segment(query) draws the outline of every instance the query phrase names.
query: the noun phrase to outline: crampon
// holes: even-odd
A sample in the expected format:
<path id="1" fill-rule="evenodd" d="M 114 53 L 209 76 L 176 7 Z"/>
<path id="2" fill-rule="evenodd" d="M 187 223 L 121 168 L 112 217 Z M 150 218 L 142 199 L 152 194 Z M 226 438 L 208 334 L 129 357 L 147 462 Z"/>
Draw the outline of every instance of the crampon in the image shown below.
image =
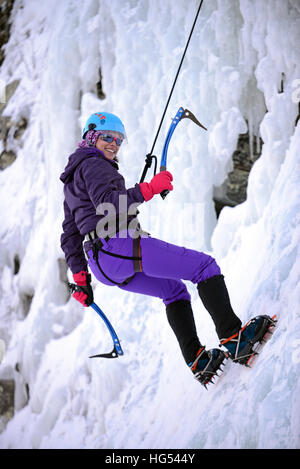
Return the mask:
<path id="1" fill-rule="evenodd" d="M 194 375 L 194 378 L 198 381 L 207 389 L 207 385 L 214 382 L 215 377 L 219 376 L 218 371 L 223 372 L 222 366 L 224 362 L 228 357 L 228 354 L 219 349 L 205 350 L 205 347 L 202 347 L 199 351 L 195 360 L 190 366 Z"/>
<path id="2" fill-rule="evenodd" d="M 261 315 L 252 319 L 237 333 L 231 337 L 221 340 L 220 345 L 226 347 L 229 352 L 229 356 L 232 360 L 232 361 L 243 365 L 250 368 L 253 365 L 255 357 L 258 355 L 263 345 L 270 337 L 273 333 L 273 330 L 276 326 L 277 320 L 275 315 L 271 317 L 266 315 Z"/>

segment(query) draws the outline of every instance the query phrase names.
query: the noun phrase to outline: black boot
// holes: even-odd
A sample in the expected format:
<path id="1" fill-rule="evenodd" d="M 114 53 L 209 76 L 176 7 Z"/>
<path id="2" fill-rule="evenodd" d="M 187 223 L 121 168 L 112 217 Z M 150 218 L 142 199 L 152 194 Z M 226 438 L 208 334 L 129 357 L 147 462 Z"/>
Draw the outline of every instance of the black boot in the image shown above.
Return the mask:
<path id="1" fill-rule="evenodd" d="M 203 385 L 206 387 L 206 385 L 213 381 L 216 375 L 218 376 L 218 371 L 221 370 L 222 371 L 221 367 L 226 359 L 226 354 L 222 350 L 215 348 L 207 351 L 204 347 L 199 350 L 196 358 L 194 362 L 190 366 L 195 378 Z"/>
<path id="2" fill-rule="evenodd" d="M 238 331 L 241 327 L 241 321 L 235 314 L 231 306 L 227 289 L 223 275 L 217 275 L 199 283 L 197 287 L 199 294 L 204 306 L 211 316 L 216 328 L 217 335 L 221 340 L 225 337 L 229 337 Z"/>
<path id="3" fill-rule="evenodd" d="M 229 354 L 233 361 L 247 366 L 251 360 L 257 353 L 256 349 L 258 344 L 262 344 L 267 333 L 272 333 L 272 329 L 276 326 L 276 321 L 275 317 L 272 318 L 266 315 L 260 315 L 250 320 L 242 329 L 232 336 L 221 340 L 221 344 L 228 349 Z"/>
<path id="4" fill-rule="evenodd" d="M 178 341 L 184 358 L 187 364 L 189 364 L 194 361 L 200 348 L 202 347 L 197 335 L 191 303 L 187 300 L 179 300 L 167 305 L 166 310 L 168 320 L 170 325 L 173 330 Z"/>

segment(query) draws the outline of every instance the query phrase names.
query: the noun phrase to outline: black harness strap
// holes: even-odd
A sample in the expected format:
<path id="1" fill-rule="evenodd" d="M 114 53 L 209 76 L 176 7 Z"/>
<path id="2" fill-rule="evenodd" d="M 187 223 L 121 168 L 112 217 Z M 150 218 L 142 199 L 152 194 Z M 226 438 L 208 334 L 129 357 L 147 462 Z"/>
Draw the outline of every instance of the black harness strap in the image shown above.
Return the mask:
<path id="1" fill-rule="evenodd" d="M 133 239 L 133 255 L 134 271 L 137 272 L 142 272 L 142 259 L 141 255 L 140 236 L 138 237 Z"/>
<path id="2" fill-rule="evenodd" d="M 103 270 L 100 265 L 99 260 L 99 251 L 111 256 L 114 257 L 127 260 L 132 260 L 134 264 L 134 269 L 135 273 L 138 272 L 142 272 L 142 263 L 140 243 L 140 236 L 133 238 L 133 256 L 126 256 L 119 254 L 109 252 L 103 249 L 103 245 L 102 241 L 98 238 L 96 238 L 96 232 L 95 229 L 93 233 L 95 237 L 93 240 L 91 232 L 87 234 L 92 244 L 93 257 L 96 262 L 97 266 L 102 274 L 107 280 L 116 285 L 120 286 L 124 286 L 128 284 L 135 274 L 126 279 L 122 282 L 117 282 L 108 277 Z"/>

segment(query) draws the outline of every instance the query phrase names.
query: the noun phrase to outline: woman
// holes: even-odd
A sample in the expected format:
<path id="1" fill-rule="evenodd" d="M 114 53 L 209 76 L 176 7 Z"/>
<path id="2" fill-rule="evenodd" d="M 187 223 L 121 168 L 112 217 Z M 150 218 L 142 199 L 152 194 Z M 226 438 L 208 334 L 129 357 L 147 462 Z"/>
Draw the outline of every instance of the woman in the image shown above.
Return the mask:
<path id="1" fill-rule="evenodd" d="M 206 384 L 220 367 L 225 357 L 224 352 L 217 348 L 207 351 L 201 344 L 197 335 L 191 304 L 191 298 L 182 280 L 188 280 L 197 285 L 199 296 L 212 318 L 219 338 L 228 351 L 230 357 L 242 364 L 246 364 L 253 351 L 253 345 L 263 337 L 267 328 L 266 318 L 262 316 L 255 318 L 241 328 L 241 322 L 232 309 L 224 279 L 219 267 L 213 258 L 201 252 L 176 246 L 152 237 L 142 231 L 137 219 L 137 206 L 150 200 L 164 190 L 173 191 L 171 172 L 165 171 L 158 174 L 148 183 L 135 184 L 132 188 L 126 189 L 124 179 L 118 170 L 118 153 L 126 135 L 123 123 L 117 116 L 106 112 L 91 114 L 83 131 L 83 138 L 75 152 L 69 158 L 68 164 L 60 178 L 64 184 L 64 209 L 65 215 L 61 245 L 75 281 L 81 288 L 80 292 L 73 293 L 73 297 L 86 307 L 93 303 L 93 292 L 90 284 L 91 280 L 87 265 L 99 281 L 110 286 L 117 286 L 123 290 L 161 298 L 165 305 L 168 320 L 176 336 L 184 358 L 194 375 L 202 384 Z M 83 242 L 87 260 L 84 254 Z"/>

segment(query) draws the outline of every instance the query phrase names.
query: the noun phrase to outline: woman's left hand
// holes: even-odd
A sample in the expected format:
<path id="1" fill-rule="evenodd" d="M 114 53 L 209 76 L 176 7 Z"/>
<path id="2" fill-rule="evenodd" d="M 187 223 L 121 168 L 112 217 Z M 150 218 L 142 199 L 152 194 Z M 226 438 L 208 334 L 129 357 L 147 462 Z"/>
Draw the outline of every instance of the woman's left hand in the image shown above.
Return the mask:
<path id="1" fill-rule="evenodd" d="M 146 202 L 147 201 L 151 200 L 154 195 L 160 193 L 165 190 L 169 190 L 169 191 L 173 190 L 173 186 L 171 182 L 173 178 L 172 174 L 168 171 L 162 171 L 153 177 L 150 183 L 143 182 L 139 184 L 143 196 Z"/>

